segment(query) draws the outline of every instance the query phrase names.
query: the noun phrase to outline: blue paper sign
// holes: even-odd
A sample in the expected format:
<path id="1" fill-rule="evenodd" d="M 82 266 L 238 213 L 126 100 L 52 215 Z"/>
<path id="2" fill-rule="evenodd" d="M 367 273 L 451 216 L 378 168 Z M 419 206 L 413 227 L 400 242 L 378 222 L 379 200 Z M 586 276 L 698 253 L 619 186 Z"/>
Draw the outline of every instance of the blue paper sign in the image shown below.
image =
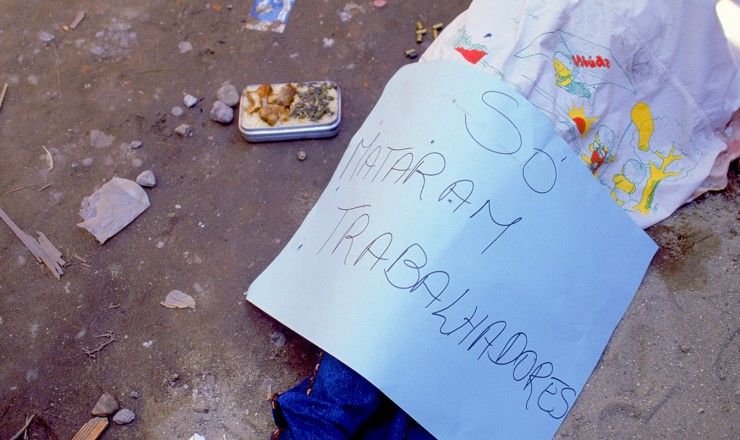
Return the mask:
<path id="1" fill-rule="evenodd" d="M 377 104 L 351 142 L 327 188 L 287 246 L 249 288 L 247 300 L 361 373 L 439 439 L 502 438 L 550 439 L 579 394 L 640 283 L 657 246 L 624 213 L 539 111 L 504 83 L 460 62 L 438 61 L 407 65 L 391 79 Z"/>

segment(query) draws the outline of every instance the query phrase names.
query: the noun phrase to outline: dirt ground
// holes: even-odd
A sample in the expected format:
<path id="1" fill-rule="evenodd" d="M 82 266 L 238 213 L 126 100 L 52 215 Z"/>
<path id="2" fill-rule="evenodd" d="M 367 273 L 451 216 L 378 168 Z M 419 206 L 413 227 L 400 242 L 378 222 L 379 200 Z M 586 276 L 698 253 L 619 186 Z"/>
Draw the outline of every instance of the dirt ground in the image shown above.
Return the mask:
<path id="1" fill-rule="evenodd" d="M 323 190 L 350 139 L 372 107 L 392 73 L 409 61 L 403 51 L 414 46 L 414 22 L 448 23 L 466 7 L 469 0 L 403 0 L 376 10 L 368 1 L 298 0 L 283 34 L 245 29 L 252 1 L 216 2 L 176 0 L 93 1 L 5 0 L 0 3 L 0 83 L 10 84 L 0 114 L 0 207 L 27 233 L 43 232 L 71 263 L 59 281 L 36 260 L 8 228 L 0 223 L 0 439 L 10 439 L 33 413 L 28 432 L 31 439 L 69 439 L 90 417 L 90 410 L 104 391 L 137 415 L 131 425 L 110 425 L 102 439 L 188 439 L 196 432 L 210 439 L 266 439 L 274 428 L 267 396 L 296 384 L 311 370 L 318 349 L 244 301 L 244 291 L 285 245 Z M 739 274 L 740 182 L 735 162 L 728 190 L 703 196 L 648 231 L 661 248 L 591 378 L 555 438 L 590 439 L 740 439 L 740 339 Z M 207 116 L 221 84 L 244 85 L 325 79 L 339 83 L 344 99 L 341 133 L 333 139 L 251 144 L 244 141 L 235 123 L 224 127 Z M 114 176 L 134 179 L 143 170 L 153 170 L 158 184 L 147 191 L 152 207 L 103 245 L 78 226 L 81 200 Z M 196 309 L 170 310 L 159 304 L 175 288 L 193 295 Z M 184 139 L 173 132 L 182 122 L 192 125 L 193 135 Z M 87 13 L 77 29 L 64 31 L 81 9 Z M 185 92 L 201 99 L 192 109 L 182 105 Z M 181 117 L 171 114 L 174 106 L 184 107 Z M 302 162 L 295 157 L 301 149 L 308 157 Z M 130 149 L 131 141 L 143 142 L 140 149 Z"/>

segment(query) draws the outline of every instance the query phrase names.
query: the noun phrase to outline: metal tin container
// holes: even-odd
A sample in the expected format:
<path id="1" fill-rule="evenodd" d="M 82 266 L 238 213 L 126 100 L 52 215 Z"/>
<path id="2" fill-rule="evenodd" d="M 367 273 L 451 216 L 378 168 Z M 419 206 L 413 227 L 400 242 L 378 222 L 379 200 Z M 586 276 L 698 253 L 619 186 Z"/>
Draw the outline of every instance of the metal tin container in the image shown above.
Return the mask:
<path id="1" fill-rule="evenodd" d="M 242 91 L 239 107 L 239 128 L 247 142 L 259 142 L 332 137 L 338 134 L 341 117 L 341 93 L 336 83 L 329 81 L 312 81 L 308 82 L 254 85 L 248 86 Z M 264 117 L 261 110 L 270 106 L 269 101 L 281 102 L 278 95 L 284 88 L 293 86 L 296 90 L 289 107 L 277 107 L 279 115 L 271 125 L 270 115 Z"/>

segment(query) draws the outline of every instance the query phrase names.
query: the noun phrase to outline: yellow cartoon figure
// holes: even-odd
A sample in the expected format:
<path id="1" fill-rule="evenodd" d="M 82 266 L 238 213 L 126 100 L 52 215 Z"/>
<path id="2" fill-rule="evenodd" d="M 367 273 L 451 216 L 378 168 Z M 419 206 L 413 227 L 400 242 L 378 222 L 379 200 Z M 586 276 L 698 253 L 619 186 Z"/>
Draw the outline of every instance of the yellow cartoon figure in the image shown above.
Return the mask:
<path id="1" fill-rule="evenodd" d="M 636 191 L 638 184 L 642 183 L 647 173 L 645 166 L 637 160 L 631 159 L 626 162 L 622 167 L 621 173 L 614 175 L 613 178 L 614 186 L 610 194 L 621 207 L 628 201 L 632 199 L 632 196 Z"/>
<path id="2" fill-rule="evenodd" d="M 577 74 L 576 67 L 573 63 L 571 57 L 561 52 L 556 52 L 553 57 L 553 64 L 555 72 L 555 81 L 556 85 L 571 94 L 582 97 L 587 99 L 591 97 L 591 93 L 585 83 L 577 81 Z"/>

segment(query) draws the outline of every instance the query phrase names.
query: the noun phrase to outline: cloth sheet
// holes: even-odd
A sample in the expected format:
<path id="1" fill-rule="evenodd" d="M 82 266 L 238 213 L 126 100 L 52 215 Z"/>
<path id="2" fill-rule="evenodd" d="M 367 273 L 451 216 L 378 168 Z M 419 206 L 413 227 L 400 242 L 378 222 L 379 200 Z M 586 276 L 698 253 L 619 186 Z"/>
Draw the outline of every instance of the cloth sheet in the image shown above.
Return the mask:
<path id="1" fill-rule="evenodd" d="M 715 2 L 687 0 L 664 1 L 634 0 L 551 1 L 537 0 L 508 1 L 496 0 L 474 0 L 468 9 L 456 18 L 422 56 L 420 61 L 448 59 L 469 63 L 508 82 L 544 112 L 612 196 L 639 225 L 645 228 L 667 217 L 680 206 L 709 190 L 724 189 L 729 163 L 740 156 L 740 144 L 737 132 L 721 134 L 740 104 L 740 82 L 737 65 L 716 13 Z"/>

